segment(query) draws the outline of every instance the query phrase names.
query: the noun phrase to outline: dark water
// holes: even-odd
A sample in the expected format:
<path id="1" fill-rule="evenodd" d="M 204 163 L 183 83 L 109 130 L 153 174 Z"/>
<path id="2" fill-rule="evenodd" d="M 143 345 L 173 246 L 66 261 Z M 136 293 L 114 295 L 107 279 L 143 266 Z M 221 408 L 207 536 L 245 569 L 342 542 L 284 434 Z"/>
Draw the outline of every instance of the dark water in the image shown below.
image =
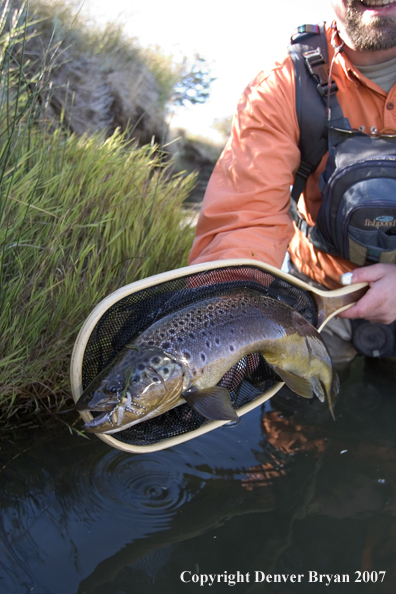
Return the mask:
<path id="1" fill-rule="evenodd" d="M 132 456 L 112 449 L 93 436 L 89 441 L 59 429 L 56 433 L 40 429 L 21 440 L 1 444 L 0 594 L 88 594 L 185 593 L 205 591 L 252 593 L 394 593 L 396 576 L 396 389 L 396 366 L 360 358 L 342 372 L 342 394 L 336 408 L 336 422 L 332 422 L 326 407 L 317 401 L 305 401 L 283 390 L 263 408 L 247 414 L 238 426 L 225 427 L 169 450 Z M 312 580 L 322 574 L 334 574 L 331 583 Z M 200 585 L 210 573 L 216 582 Z"/>

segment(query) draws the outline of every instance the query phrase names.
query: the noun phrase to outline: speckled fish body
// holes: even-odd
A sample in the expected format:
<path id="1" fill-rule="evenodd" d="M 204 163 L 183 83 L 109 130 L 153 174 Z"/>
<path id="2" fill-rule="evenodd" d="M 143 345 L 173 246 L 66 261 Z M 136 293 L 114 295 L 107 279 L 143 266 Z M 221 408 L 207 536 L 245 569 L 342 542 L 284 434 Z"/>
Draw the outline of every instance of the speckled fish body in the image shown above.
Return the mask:
<path id="1" fill-rule="evenodd" d="M 250 290 L 239 290 L 201 301 L 158 320 L 118 354 L 115 360 L 85 390 L 77 404 L 77 410 L 100 410 L 105 412 L 101 419 L 92 421 L 87 429 L 96 432 L 112 433 L 160 414 L 187 401 L 192 406 L 209 418 L 231 419 L 237 417 L 231 407 L 228 416 L 224 388 L 215 387 L 227 371 L 246 355 L 259 351 L 291 389 L 308 399 L 315 393 L 322 401 L 335 390 L 330 356 L 319 333 L 305 318 L 284 303 Z M 211 414 L 221 400 L 225 406 Z"/>

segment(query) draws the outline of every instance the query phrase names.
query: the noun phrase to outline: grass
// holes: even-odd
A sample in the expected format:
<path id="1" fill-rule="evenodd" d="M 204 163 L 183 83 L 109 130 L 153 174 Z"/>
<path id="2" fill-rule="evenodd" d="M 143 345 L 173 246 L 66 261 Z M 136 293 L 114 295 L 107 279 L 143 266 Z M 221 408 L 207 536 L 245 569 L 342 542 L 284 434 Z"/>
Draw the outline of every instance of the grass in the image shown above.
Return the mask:
<path id="1" fill-rule="evenodd" d="M 2 428 L 14 427 L 23 419 L 34 419 L 35 413 L 64 411 L 72 403 L 69 382 L 69 365 L 72 348 L 80 326 L 98 301 L 114 290 L 135 280 L 184 265 L 192 242 L 193 230 L 184 223 L 185 216 L 181 206 L 193 187 L 194 176 L 171 175 L 157 146 L 139 147 L 128 140 L 125 135 L 117 133 L 105 141 L 100 136 L 80 137 L 69 134 L 60 128 L 49 134 L 35 123 L 41 80 L 50 80 L 51 61 L 47 58 L 33 80 L 28 78 L 23 68 L 21 56 L 26 32 L 26 17 L 22 9 L 8 27 L 0 30 L 1 63 L 0 84 L 0 286 L 0 420 Z"/>
<path id="2" fill-rule="evenodd" d="M 28 30 L 36 30 L 48 45 L 55 46 L 59 44 L 62 50 L 66 52 L 69 60 L 74 61 L 80 57 L 89 58 L 100 55 L 102 72 L 110 72 L 123 73 L 124 78 L 138 65 L 148 70 L 153 76 L 159 88 L 159 102 L 158 109 L 164 109 L 166 104 L 172 97 L 175 85 L 183 73 L 181 66 L 175 62 L 172 56 L 167 55 L 158 47 L 141 47 L 138 38 L 127 34 L 123 25 L 113 22 L 102 25 L 84 16 L 79 8 L 83 4 L 82 0 L 68 3 L 64 0 L 29 0 L 29 11 L 37 24 Z M 36 49 L 39 44 L 33 44 Z"/>

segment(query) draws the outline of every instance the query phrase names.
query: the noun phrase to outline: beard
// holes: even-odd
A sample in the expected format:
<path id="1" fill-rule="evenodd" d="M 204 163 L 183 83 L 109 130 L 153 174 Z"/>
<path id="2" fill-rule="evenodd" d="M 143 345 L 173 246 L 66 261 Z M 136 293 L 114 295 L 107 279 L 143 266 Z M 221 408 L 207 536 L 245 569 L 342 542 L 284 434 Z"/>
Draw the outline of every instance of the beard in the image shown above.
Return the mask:
<path id="1" fill-rule="evenodd" d="M 389 49 L 396 46 L 396 19 L 388 16 L 376 17 L 367 22 L 363 22 L 363 14 L 356 8 L 360 4 L 360 0 L 347 0 L 347 9 L 345 21 L 345 28 L 351 40 L 359 51 L 376 51 Z"/>

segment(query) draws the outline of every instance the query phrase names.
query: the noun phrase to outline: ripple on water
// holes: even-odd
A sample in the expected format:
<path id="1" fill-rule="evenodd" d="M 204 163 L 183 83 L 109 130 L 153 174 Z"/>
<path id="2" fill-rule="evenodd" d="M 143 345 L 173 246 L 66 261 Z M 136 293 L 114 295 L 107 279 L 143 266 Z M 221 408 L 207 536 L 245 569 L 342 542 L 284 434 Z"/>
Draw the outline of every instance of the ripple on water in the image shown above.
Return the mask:
<path id="1" fill-rule="evenodd" d="M 170 516 L 191 499 L 193 494 L 186 474 L 189 470 L 180 456 L 159 456 L 155 454 L 149 454 L 141 456 L 133 456 L 110 450 L 98 459 L 92 460 L 85 470 L 83 476 L 79 476 L 79 490 L 87 508 L 91 505 L 90 516 L 95 508 L 106 509 L 108 514 L 116 514 L 117 518 L 127 515 L 129 519 L 136 516 L 140 522 L 145 520 L 149 521 L 154 516 L 165 518 Z"/>

